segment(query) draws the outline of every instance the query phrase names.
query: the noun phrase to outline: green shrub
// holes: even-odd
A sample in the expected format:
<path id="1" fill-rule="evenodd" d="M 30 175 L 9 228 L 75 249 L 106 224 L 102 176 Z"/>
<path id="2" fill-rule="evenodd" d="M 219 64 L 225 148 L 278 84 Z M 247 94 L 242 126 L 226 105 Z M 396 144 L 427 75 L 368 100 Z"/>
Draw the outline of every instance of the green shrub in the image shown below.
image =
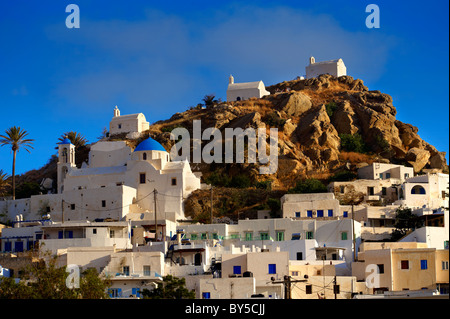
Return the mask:
<path id="1" fill-rule="evenodd" d="M 337 108 L 337 106 L 335 102 L 330 102 L 325 105 L 326 109 L 326 111 L 329 117 L 331 118 L 334 112 Z"/>
<path id="2" fill-rule="evenodd" d="M 312 178 L 311 179 L 307 179 L 301 180 L 297 182 L 296 186 L 288 190 L 288 193 L 320 193 L 327 192 L 327 188 L 326 187 L 322 182 L 316 179 Z"/>
<path id="3" fill-rule="evenodd" d="M 343 150 L 349 152 L 366 153 L 367 151 L 367 147 L 363 140 L 362 136 L 360 134 L 356 133 L 354 134 L 340 134 L 339 136 L 341 140 L 341 150 Z"/>

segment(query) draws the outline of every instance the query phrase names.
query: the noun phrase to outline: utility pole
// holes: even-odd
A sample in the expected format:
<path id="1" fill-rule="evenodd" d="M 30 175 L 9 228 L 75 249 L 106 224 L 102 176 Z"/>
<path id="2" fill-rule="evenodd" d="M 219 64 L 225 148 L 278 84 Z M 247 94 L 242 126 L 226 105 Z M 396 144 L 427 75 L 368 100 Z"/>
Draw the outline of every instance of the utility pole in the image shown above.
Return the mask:
<path id="1" fill-rule="evenodd" d="M 352 226 L 353 248 L 353 252 L 354 262 L 356 262 L 357 261 L 356 256 L 356 249 L 355 226 L 354 208 L 354 203 L 352 203 Z"/>
<path id="2" fill-rule="evenodd" d="M 285 275 L 283 280 L 281 281 L 275 281 L 275 279 L 273 277 L 271 278 L 272 282 L 272 284 L 281 283 L 284 285 L 285 297 L 285 299 L 292 299 L 291 290 L 291 283 L 301 282 L 305 282 L 307 281 L 306 279 L 300 280 L 291 280 L 291 276 L 287 275 Z"/>
<path id="3" fill-rule="evenodd" d="M 62 220 L 62 223 L 64 223 L 64 201 L 62 198 L 61 204 L 62 214 L 62 218 L 61 216 Z"/>
<path id="4" fill-rule="evenodd" d="M 334 284 L 333 288 L 334 294 L 334 299 L 337 299 L 337 294 L 339 293 L 337 284 L 336 275 L 334 277 Z"/>
<path id="5" fill-rule="evenodd" d="M 154 206 L 155 222 L 155 241 L 157 241 L 157 191 L 155 188 L 153 192 L 154 194 Z"/>
<path id="6" fill-rule="evenodd" d="M 210 214 L 210 224 L 214 223 L 213 222 L 213 185 L 211 185 L 210 192 L 211 209 Z"/>

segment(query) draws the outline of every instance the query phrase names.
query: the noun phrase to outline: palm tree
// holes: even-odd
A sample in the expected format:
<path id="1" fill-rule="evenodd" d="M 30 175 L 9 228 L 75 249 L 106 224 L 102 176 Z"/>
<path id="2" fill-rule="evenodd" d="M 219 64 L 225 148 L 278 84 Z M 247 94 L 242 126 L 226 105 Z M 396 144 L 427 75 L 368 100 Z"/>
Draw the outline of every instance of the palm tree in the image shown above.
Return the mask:
<path id="1" fill-rule="evenodd" d="M 4 171 L 0 169 L 0 196 L 2 196 L 4 192 L 5 189 L 9 186 L 10 186 L 8 179 L 9 178 L 8 174 L 3 172 Z"/>
<path id="2" fill-rule="evenodd" d="M 22 147 L 28 152 L 30 153 L 30 148 L 33 149 L 31 145 L 34 140 L 24 138 L 28 135 L 27 131 L 23 130 L 19 127 L 14 126 L 4 131 L 6 135 L 0 135 L 0 140 L 1 146 L 10 145 L 13 152 L 12 180 L 13 200 L 15 200 L 15 174 L 16 154 L 18 150 Z"/>
<path id="3" fill-rule="evenodd" d="M 58 138 L 59 142 L 61 142 L 67 137 L 75 147 L 77 149 L 79 149 L 85 146 L 86 146 L 87 142 L 88 142 L 86 138 L 79 133 L 78 133 L 74 131 L 64 133 L 61 137 Z"/>
<path id="4" fill-rule="evenodd" d="M 87 160 L 89 156 L 89 149 L 88 144 L 87 146 L 88 141 L 84 136 L 79 133 L 75 131 L 69 131 L 71 132 L 66 132 L 59 137 L 58 140 L 58 144 L 64 140 L 67 137 L 70 141 L 75 147 L 75 153 L 76 157 L 75 162 L 76 166 L 79 168 L 82 166 L 83 162 L 87 161 Z M 58 150 L 58 146 L 54 148 Z"/>

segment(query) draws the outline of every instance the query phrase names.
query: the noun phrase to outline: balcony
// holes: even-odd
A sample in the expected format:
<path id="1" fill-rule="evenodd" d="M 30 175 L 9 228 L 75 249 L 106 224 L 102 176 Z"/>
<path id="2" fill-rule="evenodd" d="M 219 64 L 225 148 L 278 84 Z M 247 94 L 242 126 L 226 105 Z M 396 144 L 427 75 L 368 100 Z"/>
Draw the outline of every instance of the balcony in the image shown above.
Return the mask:
<path id="1" fill-rule="evenodd" d="M 158 273 L 154 271 L 144 272 L 133 272 L 127 273 L 113 272 L 103 271 L 102 274 L 109 279 L 113 281 L 126 280 L 131 280 L 162 281 L 162 276 Z"/>

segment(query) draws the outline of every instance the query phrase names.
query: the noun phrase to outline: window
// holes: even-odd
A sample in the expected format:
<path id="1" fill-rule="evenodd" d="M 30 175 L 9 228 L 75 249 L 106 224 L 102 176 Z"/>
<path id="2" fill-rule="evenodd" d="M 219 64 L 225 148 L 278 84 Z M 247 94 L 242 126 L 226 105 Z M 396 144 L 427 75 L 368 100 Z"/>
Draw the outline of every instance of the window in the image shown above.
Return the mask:
<path id="1" fill-rule="evenodd" d="M 425 270 L 428 269 L 427 264 L 427 260 L 421 260 L 420 262 L 421 270 Z"/>
<path id="2" fill-rule="evenodd" d="M 409 261 L 407 260 L 401 260 L 401 269 L 405 269 L 405 270 L 409 269 Z"/>
<path id="3" fill-rule="evenodd" d="M 135 297 L 140 298 L 140 292 L 139 288 L 132 288 L 132 295 L 137 296 Z"/>
<path id="4" fill-rule="evenodd" d="M 276 264 L 268 264 L 268 273 L 271 274 L 276 274 Z"/>
<path id="5" fill-rule="evenodd" d="M 146 174 L 144 173 L 140 173 L 139 177 L 140 179 L 140 184 L 145 184 L 146 182 Z"/>
<path id="6" fill-rule="evenodd" d="M 297 218 L 301 217 L 300 214 L 300 212 L 295 212 L 295 217 Z"/>
<path id="7" fill-rule="evenodd" d="M 177 184 L 177 179 L 176 178 L 172 178 L 171 180 L 171 184 L 172 186 L 176 186 Z"/>
<path id="8" fill-rule="evenodd" d="M 219 239 L 218 234 L 217 233 L 213 233 L 212 236 L 213 239 Z"/>
<path id="9" fill-rule="evenodd" d="M 444 249 L 449 249 L 449 241 L 447 240 L 445 241 L 444 242 Z"/>
<path id="10" fill-rule="evenodd" d="M 328 211 L 328 217 L 333 217 L 333 211 L 334 210 L 330 209 Z"/>
<path id="11" fill-rule="evenodd" d="M 276 234 L 277 241 L 284 241 L 284 231 L 277 231 Z"/>
<path id="12" fill-rule="evenodd" d="M 150 276 L 151 274 L 151 267 L 148 265 L 144 265 L 143 268 L 143 275 L 146 276 Z"/>
<path id="13" fill-rule="evenodd" d="M 143 155 L 143 159 L 144 161 L 147 160 L 147 153 L 144 152 Z"/>
<path id="14" fill-rule="evenodd" d="M 94 233 L 92 234 L 97 234 L 97 229 L 95 228 L 93 228 L 92 232 Z"/>
<path id="15" fill-rule="evenodd" d="M 390 173 L 386 173 L 386 179 L 390 179 L 391 178 L 391 174 Z"/>
<path id="16" fill-rule="evenodd" d="M 345 186 L 340 186 L 340 192 L 341 194 L 345 193 Z"/>
<path id="17" fill-rule="evenodd" d="M 46 208 L 46 212 L 48 213 L 52 210 L 51 209 L 48 205 Z"/>
<path id="18" fill-rule="evenodd" d="M 202 299 L 210 299 L 211 297 L 211 296 L 210 292 L 203 292 L 202 295 Z"/>
<path id="19" fill-rule="evenodd" d="M 197 240 L 197 234 L 191 234 L 191 240 Z"/>
<path id="20" fill-rule="evenodd" d="M 106 200 L 102 200 L 102 207 L 106 207 Z"/>
<path id="21" fill-rule="evenodd" d="M 378 273 L 380 274 L 384 274 L 384 264 L 377 264 L 378 269 Z"/>
<path id="22" fill-rule="evenodd" d="M 422 195 L 426 194 L 426 193 L 425 189 L 421 186 L 419 185 L 415 185 L 411 190 L 411 194 L 417 194 L 415 195 L 419 194 Z"/>
<path id="23" fill-rule="evenodd" d="M 71 204 L 70 206 L 71 210 L 75 210 L 75 204 Z"/>
<path id="24" fill-rule="evenodd" d="M 313 239 L 313 232 L 311 231 L 307 231 L 306 234 L 306 239 Z"/>
<path id="25" fill-rule="evenodd" d="M 110 238 L 114 238 L 115 236 L 115 231 L 114 230 L 110 230 Z"/>
<path id="26" fill-rule="evenodd" d="M 317 217 L 323 217 L 324 213 L 324 211 L 322 210 L 317 210 Z"/>
<path id="27" fill-rule="evenodd" d="M 268 233 L 264 232 L 259 234 L 261 235 L 260 236 L 261 240 L 268 240 L 269 238 L 269 237 Z"/>
<path id="28" fill-rule="evenodd" d="M 312 294 L 312 285 L 307 285 L 305 286 L 306 290 L 306 294 Z"/>
<path id="29" fill-rule="evenodd" d="M 312 218 L 313 216 L 313 211 L 311 210 L 307 210 L 307 217 L 308 217 Z"/>
<path id="30" fill-rule="evenodd" d="M 382 187 L 382 195 L 385 196 L 386 196 L 387 192 L 387 188 L 386 187 Z"/>
<path id="31" fill-rule="evenodd" d="M 291 274 L 291 276 L 298 276 L 299 272 L 297 271 L 292 271 Z"/>
<path id="32" fill-rule="evenodd" d="M 123 266 L 123 271 L 122 271 L 124 275 L 129 276 L 130 274 L 130 267 L 128 266 Z"/>
<path id="33" fill-rule="evenodd" d="M 379 175 L 380 179 L 383 179 L 383 173 L 380 173 Z"/>
<path id="34" fill-rule="evenodd" d="M 296 256 L 297 258 L 297 260 L 303 260 L 303 253 L 301 252 L 297 252 Z"/>
<path id="35" fill-rule="evenodd" d="M 347 240 L 348 238 L 348 232 L 341 232 L 341 240 Z"/>
<path id="36" fill-rule="evenodd" d="M 121 288 L 109 288 L 108 291 L 108 293 L 111 298 L 115 298 L 122 297 L 122 292 Z"/>
<path id="37" fill-rule="evenodd" d="M 343 213 L 343 217 L 346 218 L 348 217 L 348 211 L 344 211 Z"/>
<path id="38" fill-rule="evenodd" d="M 201 239 L 203 240 L 207 239 L 207 234 L 205 233 L 201 233 Z"/>
<path id="39" fill-rule="evenodd" d="M 240 274 L 241 274 L 241 266 L 233 266 L 233 274 L 237 275 Z"/>
<path id="40" fill-rule="evenodd" d="M 374 195 L 374 187 L 367 187 L 367 195 L 371 196 Z"/>
<path id="41" fill-rule="evenodd" d="M 251 232 L 246 232 L 245 235 L 245 239 L 246 241 L 250 241 L 253 240 L 253 233 Z"/>
<path id="42" fill-rule="evenodd" d="M 118 124 L 118 129 L 121 129 L 122 127 L 122 125 L 120 124 Z"/>
<path id="43" fill-rule="evenodd" d="M 409 173 L 405 173 L 404 175 L 404 179 L 410 178 L 409 177 Z"/>
<path id="44" fill-rule="evenodd" d="M 442 261 L 442 270 L 449 270 L 449 262 L 447 261 Z"/>

